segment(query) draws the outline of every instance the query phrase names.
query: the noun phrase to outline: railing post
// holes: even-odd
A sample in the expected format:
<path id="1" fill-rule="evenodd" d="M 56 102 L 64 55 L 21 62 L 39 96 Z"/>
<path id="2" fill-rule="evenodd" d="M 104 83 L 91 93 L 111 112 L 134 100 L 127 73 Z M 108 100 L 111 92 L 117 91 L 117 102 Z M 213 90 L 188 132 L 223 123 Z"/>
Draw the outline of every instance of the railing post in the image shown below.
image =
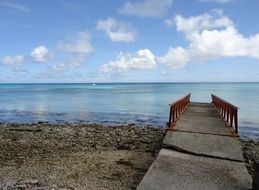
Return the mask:
<path id="1" fill-rule="evenodd" d="M 177 117 L 176 109 L 176 105 L 173 105 L 173 116 L 174 116 L 172 121 L 174 122 L 176 117 Z"/>
<path id="2" fill-rule="evenodd" d="M 230 107 L 228 105 L 224 105 L 226 106 L 227 118 L 227 120 L 226 118 L 227 122 L 229 122 L 230 116 Z"/>
<path id="3" fill-rule="evenodd" d="M 170 106 L 169 120 L 168 125 L 169 129 L 171 127 L 172 115 L 173 111 L 172 113 L 172 106 Z"/>
<path id="4" fill-rule="evenodd" d="M 253 190 L 259 190 L 259 160 L 257 160 L 256 162 L 255 160 L 254 169 L 253 184 Z"/>
<path id="5" fill-rule="evenodd" d="M 234 118 L 233 108 L 230 107 L 230 126 L 233 127 L 233 116 Z"/>
<path id="6" fill-rule="evenodd" d="M 235 127 L 235 131 L 238 135 L 238 117 L 237 110 L 236 108 L 234 115 L 234 123 Z"/>
<path id="7" fill-rule="evenodd" d="M 226 109 L 226 105 L 222 103 L 221 102 L 222 111 L 222 115 L 226 113 L 224 112 L 229 113 L 225 111 L 228 109 Z M 224 117 L 224 116 L 223 115 L 223 117 Z"/>

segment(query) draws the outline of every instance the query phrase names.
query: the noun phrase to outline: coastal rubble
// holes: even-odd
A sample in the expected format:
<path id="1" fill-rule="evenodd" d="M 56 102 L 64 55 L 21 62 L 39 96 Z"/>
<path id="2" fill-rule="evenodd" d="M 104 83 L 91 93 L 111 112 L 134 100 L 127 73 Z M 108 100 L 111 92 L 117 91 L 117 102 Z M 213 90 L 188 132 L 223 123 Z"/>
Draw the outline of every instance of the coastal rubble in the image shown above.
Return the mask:
<path id="1" fill-rule="evenodd" d="M 25 190 L 46 190 L 87 189 L 135 189 L 156 157 L 165 134 L 165 129 L 137 126 L 133 124 L 121 126 L 103 126 L 95 124 L 89 125 L 63 124 L 59 126 L 44 122 L 29 124 L 21 124 L 15 123 L 11 124 L 3 123 L 0 124 L 0 190 L 16 190 L 20 189 Z M 249 173 L 253 175 L 253 166 L 254 161 L 259 159 L 259 140 L 245 138 L 241 138 L 240 143 Z"/>
<path id="2" fill-rule="evenodd" d="M 33 190 L 66 189 L 135 189 L 143 177 L 155 158 L 160 148 L 165 132 L 163 128 L 154 128 L 131 125 L 119 126 L 83 125 L 54 125 L 47 123 L 21 124 L 8 124 L 2 123 L 0 126 L 0 189 L 35 189 Z"/>
<path id="3" fill-rule="evenodd" d="M 240 141 L 241 146 L 243 154 L 246 164 L 248 170 L 251 175 L 255 174 L 254 173 L 254 164 L 256 160 L 259 160 L 259 139 L 241 138 Z"/>

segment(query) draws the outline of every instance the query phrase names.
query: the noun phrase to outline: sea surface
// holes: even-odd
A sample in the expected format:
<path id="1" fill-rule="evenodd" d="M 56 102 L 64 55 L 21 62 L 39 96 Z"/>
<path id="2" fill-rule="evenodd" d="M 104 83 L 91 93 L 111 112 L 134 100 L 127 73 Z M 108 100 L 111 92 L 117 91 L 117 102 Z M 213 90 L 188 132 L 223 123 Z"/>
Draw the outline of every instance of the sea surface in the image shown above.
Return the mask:
<path id="1" fill-rule="evenodd" d="M 169 104 L 189 93 L 192 93 L 191 101 L 206 102 L 211 102 L 211 95 L 212 93 L 226 100 L 239 107 L 239 128 L 241 136 L 255 137 L 259 137 L 259 83 L 141 83 L 117 84 L 113 83 L 101 84 L 96 84 L 0 84 L 0 122 L 19 123 L 32 123 L 40 121 L 54 123 L 94 123 L 120 125 L 125 124 L 149 125 L 155 127 L 165 127 L 168 120 L 169 110 Z"/>

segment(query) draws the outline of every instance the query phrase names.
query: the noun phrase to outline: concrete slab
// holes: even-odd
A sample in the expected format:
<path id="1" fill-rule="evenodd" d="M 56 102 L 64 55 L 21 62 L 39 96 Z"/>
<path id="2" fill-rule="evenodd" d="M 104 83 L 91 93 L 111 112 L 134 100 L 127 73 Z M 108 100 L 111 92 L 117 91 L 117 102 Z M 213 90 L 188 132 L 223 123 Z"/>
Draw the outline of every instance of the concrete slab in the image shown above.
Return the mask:
<path id="1" fill-rule="evenodd" d="M 209 104 L 209 106 L 207 107 L 202 107 L 194 106 L 190 105 L 187 109 L 186 113 L 189 114 L 198 114 L 199 117 L 199 115 L 204 116 L 219 117 L 218 113 L 217 112 L 213 106 Z"/>
<path id="2" fill-rule="evenodd" d="M 190 120 L 186 120 L 181 118 L 176 124 L 175 127 L 175 129 L 185 131 L 190 131 L 198 133 L 208 133 L 222 135 L 232 135 L 231 130 L 230 128 L 225 126 L 225 123 L 221 120 L 210 120 L 206 118 L 202 119 L 196 118 L 194 118 Z"/>
<path id="3" fill-rule="evenodd" d="M 196 109 L 214 109 L 214 108 L 213 104 L 209 103 L 203 103 L 191 102 L 188 107 L 191 109 L 193 108 Z"/>
<path id="4" fill-rule="evenodd" d="M 198 123 L 202 123 L 200 124 L 204 123 L 203 124 L 208 122 L 209 123 L 213 122 L 214 123 L 222 125 L 222 124 L 224 125 L 225 124 L 223 120 L 221 118 L 217 117 L 209 117 L 199 116 L 195 116 L 195 120 L 194 118 L 193 120 L 194 116 L 188 116 L 188 114 L 184 115 L 183 115 L 179 121 L 179 122 L 183 122 Z"/>
<path id="5" fill-rule="evenodd" d="M 190 116 L 193 117 L 191 116 L 206 117 L 215 117 L 213 118 L 219 117 L 218 113 L 213 110 L 209 111 L 211 110 L 200 110 L 192 111 L 191 109 L 187 109 L 187 111 L 185 115 L 188 117 Z"/>
<path id="6" fill-rule="evenodd" d="M 194 106 L 203 107 L 211 107 L 211 104 L 210 103 L 202 102 L 190 102 L 189 106 L 196 107 Z"/>
<path id="7" fill-rule="evenodd" d="M 221 118 L 212 104 L 208 103 L 193 103 L 192 101 L 186 111 L 177 122 L 175 126 L 177 130 L 188 131 L 190 131 L 198 133 L 207 133 L 223 135 L 232 135 L 231 129 L 229 127 L 225 127 L 225 123 L 224 122 Z"/>
<path id="8" fill-rule="evenodd" d="M 211 156 L 214 157 L 239 161 L 244 161 L 244 160 L 238 140 L 236 138 L 225 136 L 212 135 L 204 134 L 193 133 L 173 131 L 168 131 L 164 139 L 163 143 L 163 147 L 168 147 L 185 152 L 187 152 L 191 154 Z"/>
<path id="9" fill-rule="evenodd" d="M 251 178 L 248 173 L 245 167 L 244 163 L 211 158 L 195 156 L 174 151 L 165 149 L 161 149 L 160 153 L 137 188 L 137 190 L 220 190 L 238 190 L 251 189 Z"/>

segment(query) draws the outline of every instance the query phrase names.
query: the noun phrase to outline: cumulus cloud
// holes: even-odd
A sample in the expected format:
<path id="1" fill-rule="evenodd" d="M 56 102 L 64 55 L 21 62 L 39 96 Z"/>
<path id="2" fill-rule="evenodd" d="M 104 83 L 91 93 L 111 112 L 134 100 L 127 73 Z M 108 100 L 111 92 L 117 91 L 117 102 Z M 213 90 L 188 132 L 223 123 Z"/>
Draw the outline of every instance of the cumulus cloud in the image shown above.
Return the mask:
<path id="1" fill-rule="evenodd" d="M 167 11 L 170 6 L 172 5 L 173 1 L 174 0 L 142 0 L 144 1 L 137 2 L 133 2 L 127 1 L 122 7 L 119 11 L 122 14 L 135 16 L 144 17 L 160 17 L 164 15 Z"/>
<path id="2" fill-rule="evenodd" d="M 58 65 L 54 65 L 51 69 L 52 70 L 54 74 L 58 74 L 64 70 L 66 66 L 64 65 L 66 64 L 56 64 Z"/>
<path id="3" fill-rule="evenodd" d="M 62 41 L 59 42 L 58 47 L 63 51 L 69 54 L 70 55 L 70 59 L 67 64 L 72 67 L 77 67 L 83 65 L 86 61 L 87 57 L 94 51 L 94 49 L 91 44 L 90 39 L 91 41 L 91 35 L 87 32 L 78 32 L 72 39 L 70 42 L 66 42 Z"/>
<path id="4" fill-rule="evenodd" d="M 222 29 L 227 28 L 225 27 L 233 26 L 233 23 L 228 17 L 224 16 L 224 15 L 222 10 L 214 9 L 216 10 L 213 10 L 208 13 L 192 17 L 186 18 L 180 15 L 176 15 L 175 18 L 176 25 L 177 29 L 177 31 L 182 32 L 183 32 L 188 35 L 188 34 L 192 34 L 196 32 L 199 32 L 203 30 Z"/>
<path id="5" fill-rule="evenodd" d="M 48 66 L 47 70 L 39 73 L 37 75 L 38 78 L 58 78 L 62 76 L 62 77 L 67 76 L 66 72 L 69 67 L 67 64 L 61 63 L 62 64 L 57 64 L 50 66 Z"/>
<path id="6" fill-rule="evenodd" d="M 73 54 L 87 55 L 91 53 L 93 50 L 93 48 L 90 42 L 91 38 L 91 34 L 90 36 L 89 32 L 78 32 L 73 38 L 71 41 L 72 42 L 68 42 L 60 41 L 59 43 L 59 47 L 62 51 L 63 50 L 68 53 Z"/>
<path id="7" fill-rule="evenodd" d="M 174 48 L 170 47 L 166 55 L 157 58 L 158 63 L 163 63 L 174 68 L 183 66 L 191 60 L 199 60 L 220 58 L 233 57 L 247 57 L 259 59 L 259 34 L 254 35 L 249 37 L 245 37 L 241 34 L 238 31 L 231 20 L 223 14 L 223 12 L 219 10 L 214 10 L 209 13 L 204 14 L 193 17 L 186 18 L 180 15 L 175 16 L 175 22 L 177 31 L 184 33 L 186 40 L 190 42 L 187 48 L 181 47 Z"/>
<path id="8" fill-rule="evenodd" d="M 233 25 L 233 23 L 228 17 L 224 16 L 223 11 L 219 9 L 215 9 L 207 13 L 201 15 L 190 17 L 187 19 L 180 15 L 175 15 L 177 16 L 164 20 L 165 24 L 169 27 L 175 25 L 173 24 L 177 24 L 176 27 L 177 27 L 177 31 L 187 33 L 204 30 L 205 29 L 218 29 L 227 27 Z"/>
<path id="9" fill-rule="evenodd" d="M 44 62 L 48 62 L 51 57 L 49 50 L 44 46 L 39 46 L 35 48 L 31 51 L 31 53 L 30 54 L 32 58 L 35 62 L 39 62 L 43 63 Z"/>
<path id="10" fill-rule="evenodd" d="M 233 1 L 231 0 L 198 0 L 201 2 L 210 2 L 223 3 L 227 3 Z"/>
<path id="11" fill-rule="evenodd" d="M 51 78 L 68 77 L 70 76 L 69 72 L 72 70 L 85 64 L 88 57 L 94 50 L 94 49 L 91 44 L 91 36 L 89 32 L 77 32 L 74 36 L 70 36 L 69 40 L 64 41 L 60 41 L 57 46 L 67 57 L 67 58 L 68 59 L 61 63 L 52 65 L 48 67 L 46 71 L 42 72 L 37 75 L 38 78 Z"/>
<path id="12" fill-rule="evenodd" d="M 6 56 L 1 60 L 2 64 L 9 66 L 16 65 L 22 65 L 24 61 L 24 56 L 20 55 L 18 55 L 13 57 L 9 56 Z"/>
<path id="13" fill-rule="evenodd" d="M 109 62 L 109 63 L 102 65 L 101 70 L 101 71 L 106 72 L 125 72 L 129 70 L 140 69 L 152 69 L 156 67 L 156 64 L 155 57 L 152 52 L 148 49 L 142 49 L 134 53 L 127 53 L 119 52 L 121 53 L 117 56 L 117 60 Z"/>
<path id="14" fill-rule="evenodd" d="M 119 21 L 113 18 L 108 18 L 105 20 L 98 20 L 97 23 L 97 29 L 100 30 L 104 31 L 112 41 L 119 42 L 131 42 L 135 41 L 137 34 L 137 30 L 133 28 L 128 24 L 121 21 Z"/>
<path id="15" fill-rule="evenodd" d="M 161 57 L 158 57 L 156 58 L 157 62 L 162 63 L 168 65 L 173 68 L 179 68 L 185 66 L 188 61 L 190 60 L 189 55 L 187 50 L 181 47 L 174 48 L 170 47 L 167 54 Z"/>
<path id="16" fill-rule="evenodd" d="M 57 77 L 61 75 L 63 73 L 67 66 L 64 64 L 58 64 L 54 65 L 51 67 L 49 69 L 46 73 L 43 73 L 48 77 Z"/>
<path id="17" fill-rule="evenodd" d="M 24 56 L 22 55 L 17 55 L 15 56 L 6 56 L 1 59 L 0 62 L 2 65 L 7 66 L 16 71 L 20 71 L 24 70 L 22 69 L 24 61 Z"/>

